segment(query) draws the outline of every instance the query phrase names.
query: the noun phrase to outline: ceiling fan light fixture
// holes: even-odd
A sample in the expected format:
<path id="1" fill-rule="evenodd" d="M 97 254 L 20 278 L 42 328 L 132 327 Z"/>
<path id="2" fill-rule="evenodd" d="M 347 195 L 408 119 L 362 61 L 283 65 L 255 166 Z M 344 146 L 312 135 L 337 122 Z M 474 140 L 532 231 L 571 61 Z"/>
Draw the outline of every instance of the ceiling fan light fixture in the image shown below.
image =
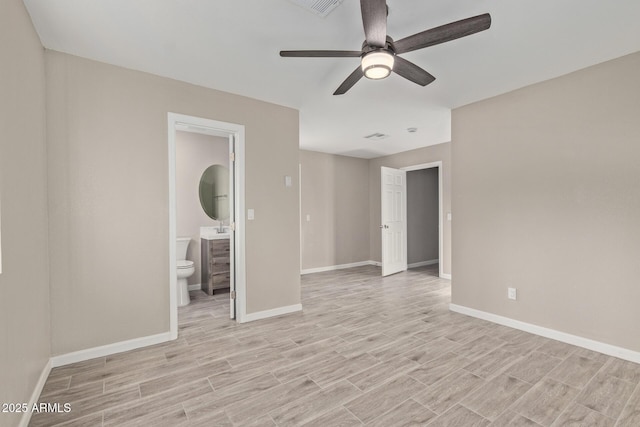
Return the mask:
<path id="1" fill-rule="evenodd" d="M 394 65 L 394 55 L 387 51 L 374 51 L 366 54 L 362 57 L 361 64 L 363 73 L 367 78 L 376 80 L 388 77 L 392 70 Z"/>

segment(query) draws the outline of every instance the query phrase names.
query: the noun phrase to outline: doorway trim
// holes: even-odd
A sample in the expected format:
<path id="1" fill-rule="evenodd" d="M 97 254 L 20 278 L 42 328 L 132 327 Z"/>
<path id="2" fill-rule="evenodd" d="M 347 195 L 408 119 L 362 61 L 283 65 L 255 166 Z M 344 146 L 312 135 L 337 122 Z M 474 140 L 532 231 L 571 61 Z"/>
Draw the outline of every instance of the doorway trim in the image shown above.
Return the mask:
<path id="1" fill-rule="evenodd" d="M 446 278 L 444 274 L 443 263 L 444 259 L 443 258 L 444 253 L 443 248 L 443 185 L 442 178 L 443 170 L 442 172 L 443 161 L 436 161 L 434 162 L 426 163 L 398 168 L 401 170 L 407 171 L 407 172 L 438 167 L 438 214 L 439 236 L 438 235 L 439 243 L 439 278 Z"/>
<path id="2" fill-rule="evenodd" d="M 236 306 L 236 322 L 243 323 L 246 318 L 246 267 L 244 206 L 245 202 L 245 127 L 242 125 L 175 113 L 168 112 L 168 153 L 169 197 L 169 297 L 170 339 L 178 339 L 178 313 L 176 289 L 177 285 L 177 271 L 175 262 L 170 262 L 176 258 L 176 240 L 177 236 L 176 225 L 176 132 L 178 126 L 183 125 L 202 128 L 209 131 L 216 131 L 223 135 L 233 135 L 235 140 L 235 165 L 234 178 L 235 182 L 234 213 L 233 220 L 235 224 L 234 242 Z"/>

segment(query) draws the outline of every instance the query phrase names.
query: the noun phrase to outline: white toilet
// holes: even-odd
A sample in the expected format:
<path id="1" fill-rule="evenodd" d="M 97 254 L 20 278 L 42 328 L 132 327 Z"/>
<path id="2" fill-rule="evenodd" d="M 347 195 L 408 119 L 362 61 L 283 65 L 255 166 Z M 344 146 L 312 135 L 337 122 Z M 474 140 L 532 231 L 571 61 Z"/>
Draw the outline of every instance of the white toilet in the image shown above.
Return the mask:
<path id="1" fill-rule="evenodd" d="M 194 262 L 186 259 L 187 251 L 191 238 L 187 237 L 178 237 L 176 246 L 177 278 L 177 300 L 178 306 L 187 306 L 190 302 L 190 298 L 188 288 L 187 278 L 191 276 L 195 271 Z"/>

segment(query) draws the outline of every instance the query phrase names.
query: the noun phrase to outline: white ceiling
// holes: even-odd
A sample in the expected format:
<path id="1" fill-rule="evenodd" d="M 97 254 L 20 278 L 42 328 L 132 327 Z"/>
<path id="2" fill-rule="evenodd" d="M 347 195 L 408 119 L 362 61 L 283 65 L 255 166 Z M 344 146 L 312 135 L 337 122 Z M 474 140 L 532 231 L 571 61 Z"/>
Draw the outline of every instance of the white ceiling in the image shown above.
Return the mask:
<path id="1" fill-rule="evenodd" d="M 305 149 L 370 158 L 450 140 L 450 109 L 457 107 L 640 50 L 640 0 L 389 0 L 388 34 L 396 40 L 421 31 L 453 21 L 488 12 L 492 15 L 492 26 L 489 30 L 447 43 L 402 55 L 434 75 L 437 81 L 423 88 L 394 75 L 382 81 L 361 80 L 344 96 L 332 96 L 333 91 L 359 64 L 358 58 L 280 58 L 279 50 L 310 49 L 359 50 L 364 38 L 358 0 L 346 0 L 324 19 L 286 0 L 24 0 L 43 44 L 46 48 L 300 109 L 300 146 Z M 377 132 L 388 134 L 386 140 L 370 141 L 362 137 Z M 406 132 L 409 127 L 419 128 L 415 134 Z"/>

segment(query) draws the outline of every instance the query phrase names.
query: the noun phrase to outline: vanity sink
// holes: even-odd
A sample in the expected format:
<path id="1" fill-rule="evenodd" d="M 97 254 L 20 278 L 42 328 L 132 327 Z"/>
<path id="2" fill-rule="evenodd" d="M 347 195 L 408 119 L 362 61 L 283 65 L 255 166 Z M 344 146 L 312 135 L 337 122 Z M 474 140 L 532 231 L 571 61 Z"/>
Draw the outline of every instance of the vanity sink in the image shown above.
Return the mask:
<path id="1" fill-rule="evenodd" d="M 227 225 L 222 228 L 222 232 L 220 231 L 220 227 L 216 226 L 204 226 L 200 228 L 200 238 L 209 240 L 216 239 L 228 239 L 230 236 L 230 229 Z"/>

